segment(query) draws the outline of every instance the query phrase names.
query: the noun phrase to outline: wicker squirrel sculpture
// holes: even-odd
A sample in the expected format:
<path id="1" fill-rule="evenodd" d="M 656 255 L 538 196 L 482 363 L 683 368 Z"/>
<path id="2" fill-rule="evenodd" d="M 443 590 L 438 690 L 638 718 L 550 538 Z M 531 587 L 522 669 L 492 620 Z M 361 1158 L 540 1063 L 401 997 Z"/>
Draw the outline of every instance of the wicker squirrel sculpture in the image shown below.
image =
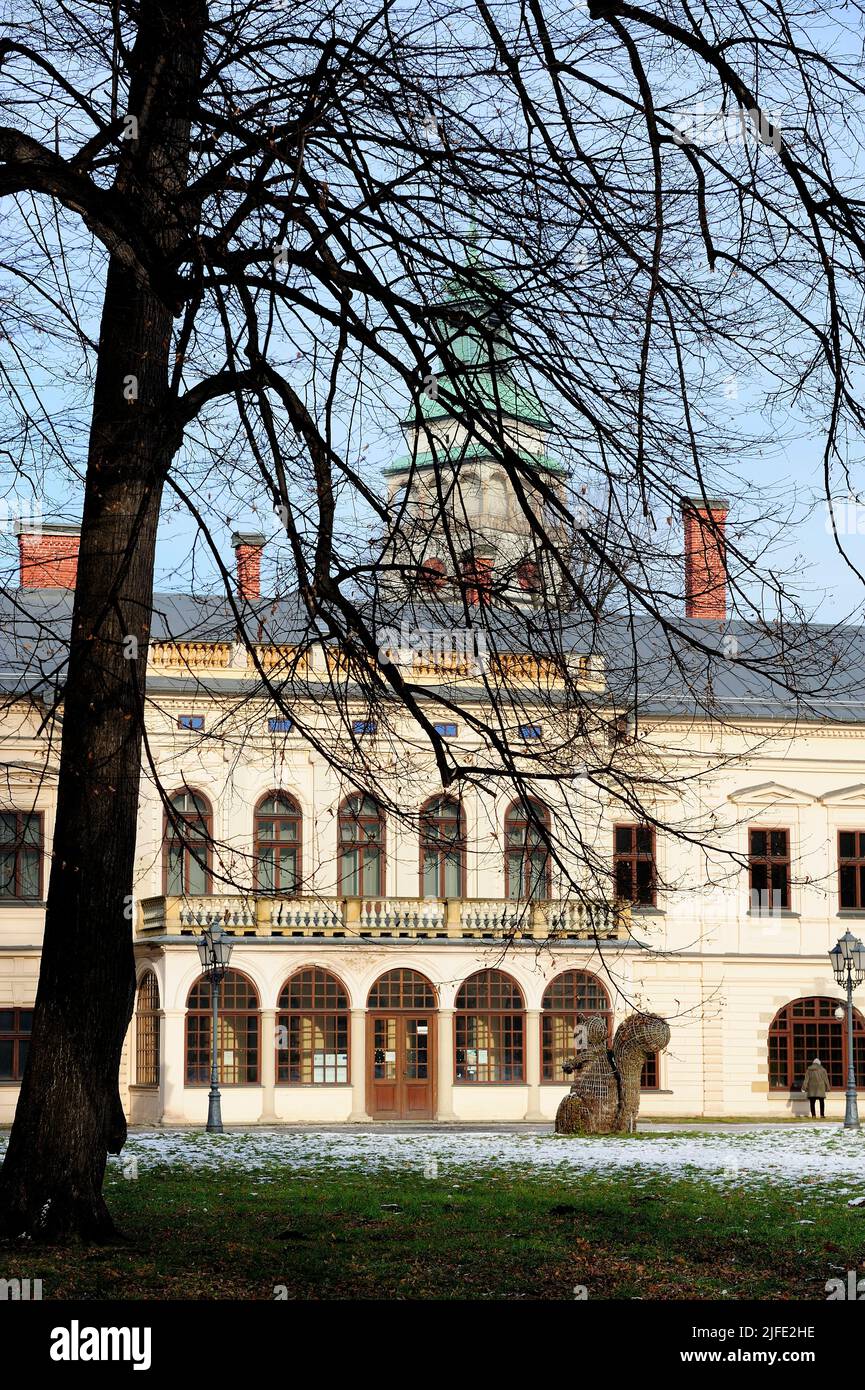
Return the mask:
<path id="1" fill-rule="evenodd" d="M 607 1020 L 597 1016 L 578 1015 L 575 1036 L 583 1044 L 576 1056 L 564 1064 L 564 1071 L 572 1076 L 571 1092 L 563 1098 L 557 1111 L 555 1127 L 557 1133 L 592 1134 L 630 1132 L 635 1128 L 640 1099 L 640 1079 L 646 1056 L 666 1048 L 670 1039 L 670 1029 L 665 1020 L 655 1014 L 637 1013 L 625 1019 L 616 1030 L 611 1049 L 607 1045 Z"/>

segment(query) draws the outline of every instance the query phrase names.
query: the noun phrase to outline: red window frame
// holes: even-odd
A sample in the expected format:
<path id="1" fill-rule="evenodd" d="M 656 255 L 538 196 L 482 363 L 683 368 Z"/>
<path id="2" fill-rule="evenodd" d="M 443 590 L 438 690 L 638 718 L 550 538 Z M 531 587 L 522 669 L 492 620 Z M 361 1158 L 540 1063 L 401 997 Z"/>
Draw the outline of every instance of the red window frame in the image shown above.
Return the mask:
<path id="1" fill-rule="evenodd" d="M 465 896 L 467 879 L 465 822 L 462 804 L 458 799 L 446 796 L 436 796 L 427 801 L 421 808 L 419 819 L 419 895 L 423 898 L 460 898 Z M 449 861 L 458 855 L 458 889 L 456 893 L 446 892 Z M 429 893 L 427 883 L 427 857 L 435 857 L 436 892 Z"/>
<path id="2" fill-rule="evenodd" d="M 260 798 L 254 813 L 254 885 L 257 892 L 295 895 L 299 892 L 302 879 L 302 856 L 303 818 L 301 808 L 295 797 L 285 792 L 273 791 Z M 294 871 L 289 882 L 284 883 L 280 851 L 294 850 Z M 263 886 L 261 866 L 263 859 L 268 850 L 271 854 L 273 884 L 268 887 Z M 297 822 L 294 836 L 281 834 L 280 822 Z M 273 803 L 274 811 L 268 811 L 264 809 L 268 803 Z M 271 830 L 270 834 L 264 833 L 269 825 Z"/>
<path id="3" fill-rule="evenodd" d="M 193 788 L 183 787 L 174 792 L 169 799 L 173 813 L 165 812 L 164 825 L 163 886 L 165 895 L 180 896 L 194 896 L 199 893 L 208 894 L 212 889 L 212 807 L 208 798 Z M 179 893 L 172 881 L 171 855 L 174 847 L 181 847 L 181 884 Z M 204 868 L 204 888 L 190 888 L 190 867 L 193 863 Z M 201 832 L 188 840 L 182 831 L 181 825 L 195 827 Z M 175 805 L 182 799 L 192 798 L 192 808 L 185 808 Z M 198 854 L 192 847 L 194 842 Z M 199 851 L 203 845 L 203 856 Z"/>
<path id="4" fill-rule="evenodd" d="M 620 823 L 613 826 L 613 849 L 615 896 L 618 900 L 630 902 L 637 906 L 655 906 L 657 898 L 657 876 L 655 827 L 636 823 Z M 648 864 L 648 874 L 645 868 Z"/>
<path id="5" fill-rule="evenodd" d="M 749 850 L 748 854 L 750 902 L 753 910 L 756 902 L 756 911 L 789 910 L 791 903 L 791 833 L 787 827 L 753 826 L 749 830 Z M 764 837 L 762 847 L 758 842 L 760 837 Z M 780 893 L 780 900 L 776 901 L 776 893 Z M 767 896 L 771 889 L 771 899 Z"/>
<path id="6" fill-rule="evenodd" d="M 14 857 L 13 871 L 10 879 L 0 878 L 0 899 L 27 902 L 38 902 L 42 900 L 44 887 L 43 875 L 44 859 L 44 818 L 42 812 L 20 810 L 16 808 L 8 808 L 0 811 L 0 819 L 15 818 L 15 825 L 12 838 L 0 840 L 0 858 L 9 855 Z M 23 860 L 28 856 L 36 860 L 36 892 L 26 893 L 21 891 L 24 885 Z M 30 840 L 24 838 L 32 821 L 36 826 L 35 838 Z M 5 835 L 5 824 L 0 830 L 0 834 Z M 12 891 L 6 891 L 7 881 Z"/>

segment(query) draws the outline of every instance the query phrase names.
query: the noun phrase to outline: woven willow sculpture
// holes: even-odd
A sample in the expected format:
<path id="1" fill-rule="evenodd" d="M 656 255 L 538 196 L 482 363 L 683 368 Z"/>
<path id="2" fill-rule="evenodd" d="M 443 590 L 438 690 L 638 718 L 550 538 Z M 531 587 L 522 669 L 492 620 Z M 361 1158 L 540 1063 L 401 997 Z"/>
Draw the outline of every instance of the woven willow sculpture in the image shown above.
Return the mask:
<path id="1" fill-rule="evenodd" d="M 594 1134 L 634 1131 L 639 1110 L 641 1073 L 646 1057 L 665 1048 L 670 1041 L 670 1030 L 665 1020 L 654 1014 L 638 1013 L 625 1018 L 616 1031 L 611 1048 L 607 1048 L 607 1027 L 605 1019 L 595 1016 L 578 1016 L 575 1036 L 580 1050 L 564 1066 L 564 1071 L 573 1077 L 570 1093 L 561 1101 L 556 1117 L 555 1132 Z"/>

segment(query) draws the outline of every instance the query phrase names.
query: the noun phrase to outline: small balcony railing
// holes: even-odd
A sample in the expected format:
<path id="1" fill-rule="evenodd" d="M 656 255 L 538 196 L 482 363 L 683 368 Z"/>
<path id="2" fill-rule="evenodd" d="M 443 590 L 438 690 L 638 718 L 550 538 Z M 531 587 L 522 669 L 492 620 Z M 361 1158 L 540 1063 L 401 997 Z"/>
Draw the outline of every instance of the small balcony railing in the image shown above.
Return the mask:
<path id="1" fill-rule="evenodd" d="M 524 903 L 506 899 L 339 898 L 236 894 L 226 895 L 153 897 L 141 901 L 137 929 L 138 936 L 167 935 L 196 936 L 206 927 L 219 922 L 230 935 L 278 937 L 457 939 L 618 940 L 629 936 L 630 909 L 627 903 L 555 899 Z"/>

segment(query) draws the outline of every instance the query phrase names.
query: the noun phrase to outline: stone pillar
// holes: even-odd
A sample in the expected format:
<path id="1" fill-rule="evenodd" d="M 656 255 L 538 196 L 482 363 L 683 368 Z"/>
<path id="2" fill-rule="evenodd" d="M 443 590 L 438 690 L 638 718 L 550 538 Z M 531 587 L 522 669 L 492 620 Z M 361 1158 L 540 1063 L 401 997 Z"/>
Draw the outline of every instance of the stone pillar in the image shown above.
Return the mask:
<path id="1" fill-rule="evenodd" d="M 187 1122 L 196 1117 L 186 1114 L 185 1087 L 185 1010 L 169 1010 L 165 1009 L 162 1018 L 160 1063 L 161 1077 L 161 1123 L 168 1125 Z"/>
<path id="2" fill-rule="evenodd" d="M 352 1090 L 352 1109 L 348 1118 L 349 1122 L 360 1123 L 370 1119 L 366 1107 L 366 1010 L 362 1008 L 351 1009 L 351 1068 Z"/>
<path id="3" fill-rule="evenodd" d="M 439 1009 L 437 1016 L 437 1109 L 436 1118 L 440 1121 L 453 1121 L 457 1118 L 453 1108 L 454 1050 L 454 1009 Z"/>
<path id="4" fill-rule="evenodd" d="M 528 1085 L 527 1110 L 524 1120 L 535 1122 L 541 1121 L 545 1118 L 541 1112 L 540 1105 L 541 1054 L 540 1043 L 540 1010 L 530 1009 L 525 1012 L 526 1035 L 525 1040 L 526 1078 Z"/>
<path id="5" fill-rule="evenodd" d="M 271 1124 L 278 1122 L 275 1107 L 276 1055 L 276 1012 L 272 1009 L 261 1010 L 261 1039 L 260 1072 L 262 1091 L 262 1109 L 258 1123 Z"/>

